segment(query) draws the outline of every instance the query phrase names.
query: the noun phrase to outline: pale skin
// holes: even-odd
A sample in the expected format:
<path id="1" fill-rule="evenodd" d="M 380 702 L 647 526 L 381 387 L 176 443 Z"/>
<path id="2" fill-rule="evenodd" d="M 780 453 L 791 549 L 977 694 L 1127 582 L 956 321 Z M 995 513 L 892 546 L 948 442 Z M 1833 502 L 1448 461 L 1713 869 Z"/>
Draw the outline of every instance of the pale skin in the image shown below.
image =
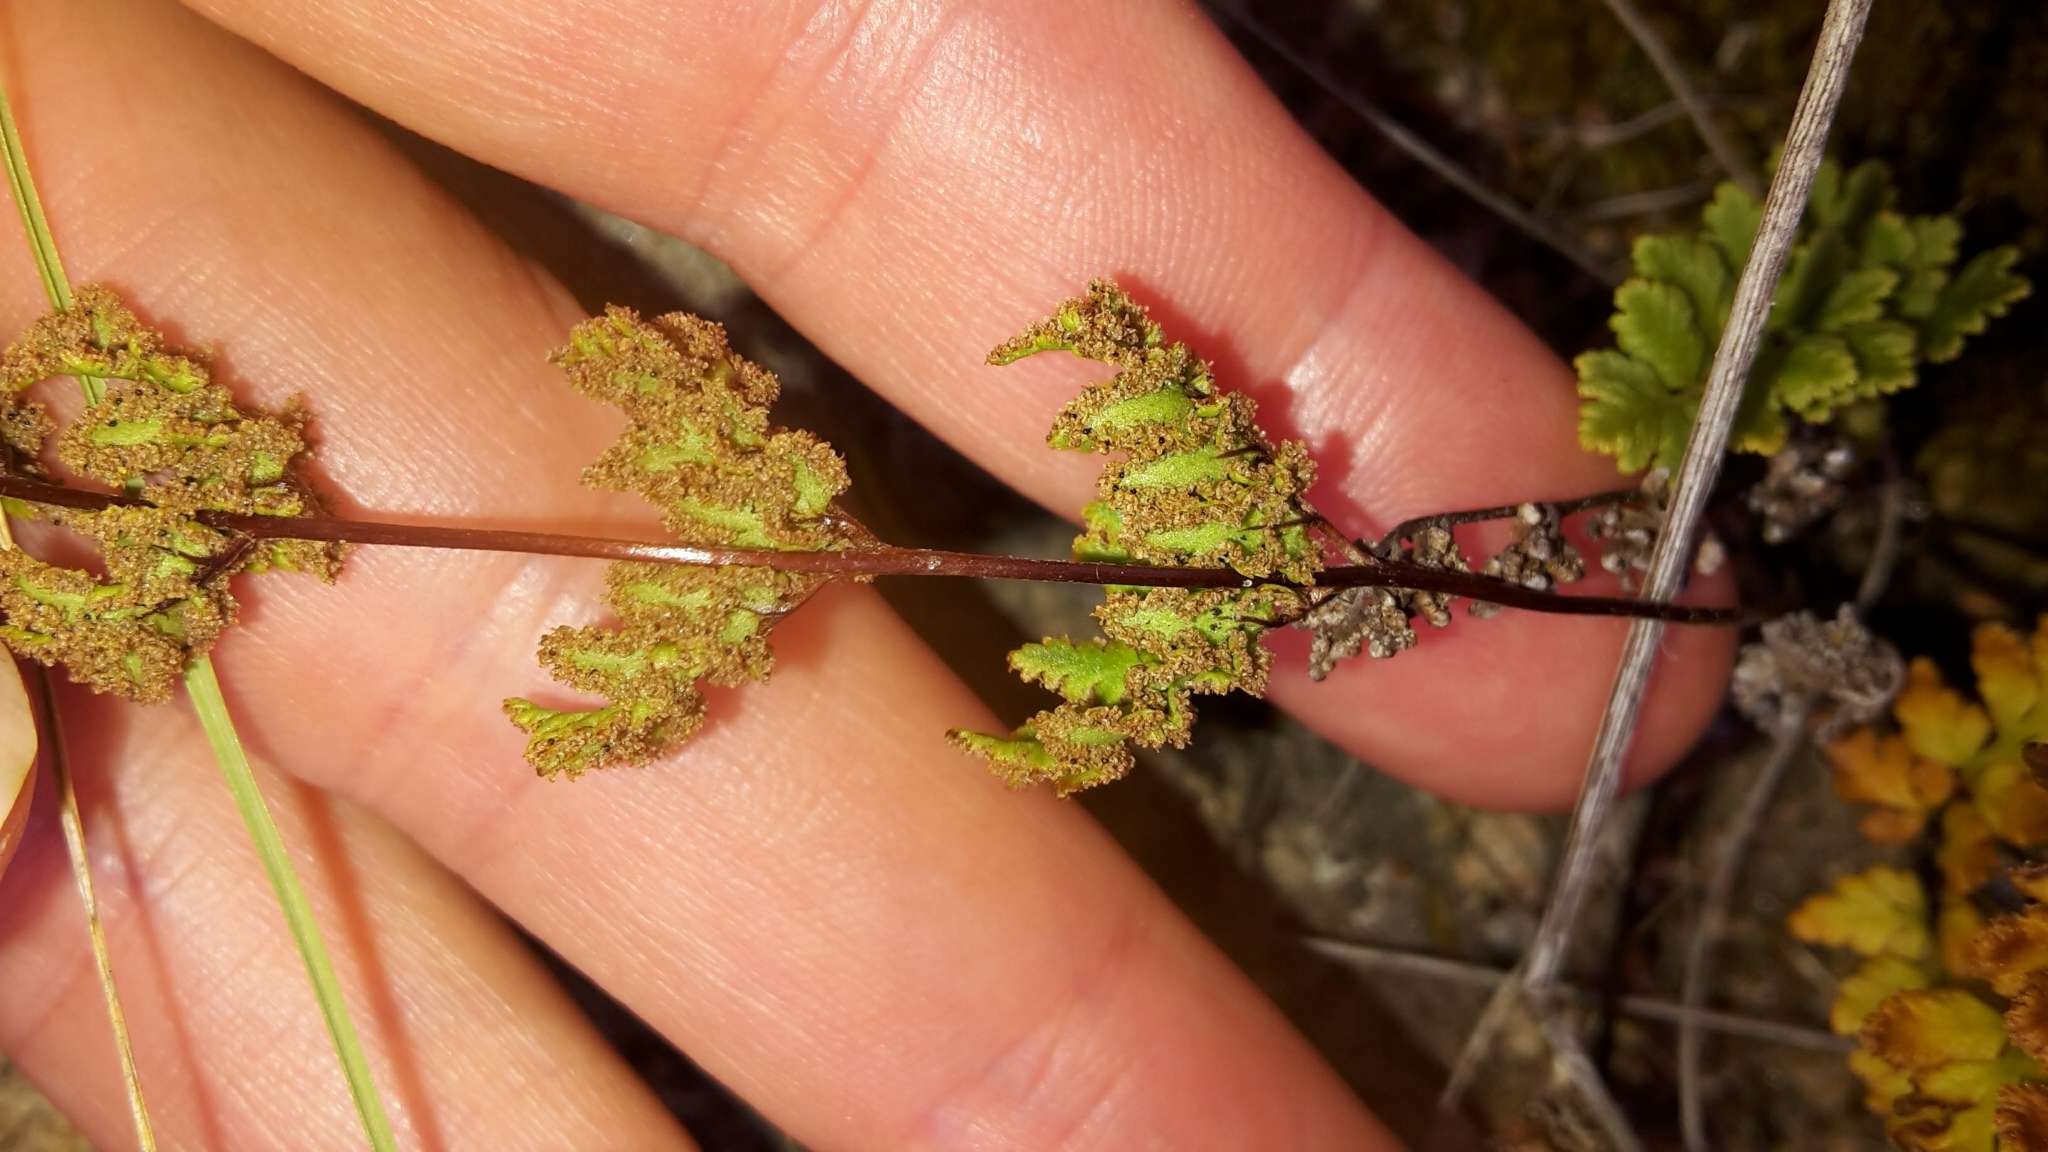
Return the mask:
<path id="1" fill-rule="evenodd" d="M 218 345 L 228 380 L 261 403 L 306 393 L 320 428 L 322 470 L 342 512 L 596 532 L 649 532 L 646 510 L 573 483 L 616 428 L 610 413 L 568 392 L 543 359 L 580 313 L 561 290 L 466 216 L 315 79 L 459 150 L 705 244 L 842 365 L 1008 482 L 1057 509 L 1079 508 L 1096 466 L 1042 448 L 1051 415 L 1088 377 L 1069 362 L 981 368 L 981 354 L 1099 273 L 1117 275 L 1262 396 L 1287 399 L 1284 432 L 1343 449 L 1316 502 L 1363 534 L 1414 513 L 1611 488 L 1612 465 L 1577 452 L 1569 373 L 1516 322 L 1395 223 L 1301 134 L 1199 12 L 1178 0 L 812 3 L 206 0 L 199 15 L 143 0 L 15 0 L 0 29 L 11 91 L 73 279 L 107 281 L 180 339 Z M 542 685 L 531 648 L 548 624 L 592 616 L 599 569 L 592 562 L 363 550 L 334 589 L 282 577 L 249 587 L 245 623 L 216 653 L 222 676 L 327 932 L 404 1145 L 431 1149 L 674 1148 L 688 1141 L 513 939 L 499 912 L 555 948 L 791 1133 L 817 1148 L 1391 1148 L 1363 1105 L 1074 805 L 1005 789 L 942 743 L 945 728 L 997 723 L 869 590 L 832 590 L 778 630 L 775 680 L 719 701 L 706 734 L 663 764 L 552 785 L 534 780 L 495 701 Z M 157 1125 L 168 1148 L 346 1148 L 361 1139 L 291 945 L 188 711 L 62 696 L 114 952 Z M 1567 802 L 1606 692 L 1622 624 L 1514 613 L 1434 635 L 1392 664 L 1348 667 L 1323 685 L 1276 674 L 1279 704 L 1371 763 L 1452 798 L 1519 808 Z M 46 784 L 0 893 L 0 1044 L 105 1148 L 133 1140 Z M 1733 637 L 1675 630 L 1634 758 L 1638 778 L 1671 763 L 1716 707 Z M 44 308 L 12 213 L 0 225 L 0 322 L 16 332 Z"/>

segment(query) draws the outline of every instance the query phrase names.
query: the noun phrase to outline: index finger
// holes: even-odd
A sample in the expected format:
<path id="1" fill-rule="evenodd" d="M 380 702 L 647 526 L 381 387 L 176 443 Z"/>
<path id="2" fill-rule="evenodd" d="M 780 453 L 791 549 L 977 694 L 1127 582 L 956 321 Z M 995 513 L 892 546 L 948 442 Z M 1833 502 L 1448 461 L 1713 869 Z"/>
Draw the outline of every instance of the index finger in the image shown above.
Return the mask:
<path id="1" fill-rule="evenodd" d="M 776 630 L 777 673 L 663 764 L 549 786 L 518 762 L 520 737 L 490 702 L 534 680 L 533 643 L 549 624 L 587 618 L 600 581 L 592 564 L 366 547 L 332 588 L 282 577 L 251 590 L 245 624 L 215 652 L 246 741 L 303 779 L 371 807 L 799 1139 L 825 1147 L 1243 1147 L 1282 1131 L 1287 1148 L 1380 1148 L 1386 1138 L 1315 1055 L 1074 806 L 1010 794 L 943 745 L 947 722 L 983 722 L 970 696 L 866 588 L 833 587 Z M 0 51 L 19 63 L 17 109 L 35 154 L 58 240 L 78 281 L 114 279 L 143 312 L 228 341 L 237 391 L 262 404 L 304 387 L 317 398 L 323 478 L 380 515 L 536 524 L 615 535 L 645 518 L 568 480 L 618 432 L 596 406 L 564 389 L 544 360 L 567 326 L 566 297 L 424 180 L 370 127 L 260 53 L 158 0 L 49 0 L 7 6 Z M 0 311 L 17 326 L 43 307 L 24 260 L 0 284 Z M 100 63 L 147 56 L 179 62 L 180 84 Z M 23 239 L 0 219 L 0 243 Z"/>
<path id="2" fill-rule="evenodd" d="M 1572 495 L 1617 483 L 1610 465 L 1577 449 L 1574 393 L 1566 370 L 1520 324 L 1388 216 L 1301 133 L 1200 13 L 1182 0 L 1128 0 L 1111 6 L 923 0 L 763 5 L 446 0 L 424 4 L 194 0 L 197 7 L 377 110 L 475 156 L 711 247 L 832 357 L 997 475 L 1056 508 L 1079 508 L 1094 464 L 1046 453 L 1042 434 L 1080 381 L 1062 365 L 980 368 L 982 353 L 1100 272 L 1117 274 L 1233 383 L 1263 397 L 1269 424 L 1308 441 L 1323 465 L 1317 502 L 1358 535 L 1414 513 Z M 1273 696 L 1310 724 L 1379 766 L 1457 798 L 1507 807 L 1560 803 L 1573 789 L 1615 665 L 1622 625 L 1513 613 L 1432 636 L 1393 668 L 1348 668 L 1317 689 L 1296 670 L 1274 676 Z M 1638 738 L 1637 765 L 1669 763 L 1716 708 L 1733 637 L 1685 629 L 1674 634 Z"/>

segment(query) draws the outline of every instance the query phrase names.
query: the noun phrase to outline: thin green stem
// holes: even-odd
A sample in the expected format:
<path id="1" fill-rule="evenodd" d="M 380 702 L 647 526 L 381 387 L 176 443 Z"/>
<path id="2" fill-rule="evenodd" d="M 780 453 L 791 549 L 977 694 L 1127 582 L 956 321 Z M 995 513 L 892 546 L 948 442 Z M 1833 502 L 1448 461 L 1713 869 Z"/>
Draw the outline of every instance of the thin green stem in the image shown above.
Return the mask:
<path id="1" fill-rule="evenodd" d="M 237 807 L 243 817 L 303 959 L 319 1005 L 372 1147 L 380 1152 L 396 1149 L 396 1144 L 317 924 L 277 827 L 260 792 L 209 657 L 202 653 L 187 666 L 184 679 L 187 692 Z"/>
<path id="2" fill-rule="evenodd" d="M 114 972 L 91 870 L 75 783 L 63 743 L 55 696 L 45 669 L 28 666 L 22 673 L 35 690 L 35 710 L 41 729 L 41 753 L 52 774 L 60 802 L 60 822 L 68 858 L 87 923 L 89 942 L 120 1065 L 138 1147 L 143 1152 L 155 1152 L 158 1146 Z M 13 199 L 18 206 L 45 291 L 54 307 L 63 308 L 70 303 L 70 289 L 27 164 L 5 83 L 0 83 L 0 162 L 4 162 Z M 0 549 L 15 547 L 11 526 L 4 514 L 0 514 Z M 90 403 L 97 400 L 101 387 L 97 381 L 80 380 Z"/>
<path id="3" fill-rule="evenodd" d="M 371 1145 L 378 1152 L 395 1152 L 396 1144 L 320 934 L 275 825 L 261 797 L 208 656 L 202 653 L 186 669 L 185 679 L 189 697 L 266 869 L 298 949 Z M 31 174 L 5 84 L 0 82 L 0 151 L 43 286 L 54 310 L 71 306 L 71 288 Z M 78 382 L 88 403 L 98 403 L 105 393 L 102 382 L 81 376 Z M 126 1028 L 107 973 L 108 1007 L 120 1034 Z M 138 1111 L 138 1124 L 146 1132 L 146 1118 Z M 139 1087 L 130 1082 L 139 1109 Z"/>
<path id="4" fill-rule="evenodd" d="M 4 162 L 11 193 L 19 211 L 43 287 L 54 310 L 65 310 L 71 306 L 71 289 L 33 179 L 5 85 L 0 85 L 0 152 L 4 152 Z M 96 380 L 81 377 L 79 381 L 89 403 L 97 403 L 103 395 L 104 385 Z"/>

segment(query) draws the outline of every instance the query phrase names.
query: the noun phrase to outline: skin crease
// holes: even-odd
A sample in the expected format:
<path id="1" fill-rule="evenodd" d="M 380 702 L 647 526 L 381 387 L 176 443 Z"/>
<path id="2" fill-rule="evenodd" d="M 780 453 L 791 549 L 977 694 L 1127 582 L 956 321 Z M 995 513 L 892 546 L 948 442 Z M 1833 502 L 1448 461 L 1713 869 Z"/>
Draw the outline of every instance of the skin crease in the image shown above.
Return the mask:
<path id="1" fill-rule="evenodd" d="M 247 737 L 260 756 L 334 796 L 376 946 L 331 939 L 362 1004 L 358 954 L 378 954 L 401 1027 L 365 1028 L 380 1067 L 424 1069 L 405 1113 L 447 1147 L 502 1147 L 534 1125 L 568 1147 L 675 1138 L 432 856 L 809 1144 L 821 1147 L 1372 1147 L 1387 1138 L 1276 1015 L 1071 805 L 1007 793 L 938 741 L 945 726 L 994 722 L 867 591 L 836 590 L 783 626 L 775 680 L 718 702 L 704 738 L 664 765 L 551 787 L 529 777 L 494 700 L 541 684 L 530 647 L 549 623 L 589 618 L 598 579 L 586 563 L 363 550 L 335 589 L 265 579 L 218 660 Z M 1100 269 L 1121 273 L 1317 448 L 1342 448 L 1325 506 L 1367 522 L 1434 508 L 1587 489 L 1611 481 L 1569 447 L 1571 398 L 1553 359 L 1319 159 L 1189 9 L 1135 0 L 1079 23 L 1014 28 L 1036 5 L 692 8 L 656 21 L 625 7 L 213 6 L 212 11 L 314 73 L 453 143 L 712 242 L 850 368 L 1030 493 L 1073 507 L 1094 463 L 1055 460 L 1034 445 L 1077 379 L 1070 365 L 977 370 L 979 354 Z M 333 101 L 259 54 L 157 4 L 44 0 L 7 9 L 5 60 L 58 238 L 77 280 L 106 277 L 181 340 L 222 344 L 224 372 L 251 399 L 312 398 L 326 483 L 347 511 L 584 531 L 647 531 L 643 510 L 568 483 L 618 425 L 564 389 L 541 359 L 575 317 L 559 291 L 485 234 Z M 106 709 L 72 695 L 83 775 L 96 779 L 103 842 L 127 819 L 157 830 L 108 910 L 146 1068 L 181 1147 L 358 1147 L 341 1090 L 274 914 L 182 713 Z M 1452 793 L 1526 805 L 1567 795 L 1612 661 L 1614 628 L 1515 615 L 1445 633 L 1389 669 L 1367 667 L 1286 702 L 1357 750 Z M 0 1042 L 106 1145 L 122 1143 L 122 1104 L 52 826 L 41 816 L 0 897 Z M 1687 743 L 1718 695 L 1728 637 L 1675 631 L 1665 689 L 1653 699 L 1641 763 L 1657 767 Z M 25 261 L 0 287 L 10 330 L 43 309 Z M 105 60 L 177 59 L 175 86 Z M 530 1074 L 497 1088 L 477 1070 L 517 1057 Z M 570 1076 L 567 1101 L 527 1086 Z"/>

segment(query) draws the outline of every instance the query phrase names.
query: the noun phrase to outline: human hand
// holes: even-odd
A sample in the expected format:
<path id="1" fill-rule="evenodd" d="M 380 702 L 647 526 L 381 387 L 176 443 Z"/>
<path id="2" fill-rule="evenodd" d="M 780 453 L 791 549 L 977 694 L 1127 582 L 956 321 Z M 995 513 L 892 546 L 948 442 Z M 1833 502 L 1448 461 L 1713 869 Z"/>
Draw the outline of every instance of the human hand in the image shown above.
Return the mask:
<path id="1" fill-rule="evenodd" d="M 494 906 L 559 952 L 797 1137 L 818 1147 L 1367 1147 L 1384 1135 L 1302 1041 L 1072 805 L 1009 793 L 941 740 L 946 727 L 993 722 L 869 590 L 836 588 L 776 632 L 780 665 L 668 764 L 549 786 L 531 778 L 495 700 L 539 678 L 531 648 L 547 624 L 587 614 L 598 576 L 587 562 L 361 549 L 337 588 L 267 580 L 217 661 L 250 745 L 304 791 L 269 780 L 406 1147 L 673 1148 L 684 1138 L 490 910 Z M 1611 465 L 1577 451 L 1569 375 L 1530 335 L 1375 206 L 1295 127 L 1196 10 L 1182 2 L 767 4 L 205 0 L 195 6 L 323 82 L 471 155 L 705 244 L 848 369 L 1004 479 L 1057 508 L 1079 507 L 1094 466 L 1044 451 L 1043 428 L 1082 378 L 1071 364 L 978 368 L 983 351 L 1097 273 L 1119 275 L 1233 382 L 1291 396 L 1287 433 L 1346 448 L 1316 502 L 1360 531 L 1411 513 L 1612 487 Z M 221 343 L 226 378 L 253 401 L 309 395 L 330 490 L 348 513 L 644 533 L 638 510 L 569 480 L 610 438 L 605 412 L 563 389 L 543 358 L 581 312 L 318 85 L 189 14 L 147 0 L 17 0 L 5 14 L 10 81 L 57 236 L 78 281 L 106 280 L 181 339 Z M 359 1147 L 349 1104 L 268 891 L 188 714 L 64 695 L 123 993 L 153 1110 L 172 1147 Z M 1321 686 L 1276 673 L 1277 702 L 1368 761 L 1451 797 L 1508 806 L 1557 805 L 1572 792 L 1612 672 L 1621 625 L 1512 614 L 1436 635 L 1391 666 L 1347 668 Z M 55 831 L 41 814 L 0 895 L 0 1043 L 105 1147 L 127 1143 L 120 1085 Z M 1670 762 L 1718 701 L 1731 638 L 1681 629 L 1644 722 L 1638 771 Z M 9 331 L 44 310 L 25 256 L 0 283 Z"/>
<path id="2" fill-rule="evenodd" d="M 35 720 L 25 688 L 19 677 L 6 675 L 6 669 L 0 669 L 0 877 L 4 875 L 19 843 L 29 812 L 37 775 L 37 737 Z"/>

